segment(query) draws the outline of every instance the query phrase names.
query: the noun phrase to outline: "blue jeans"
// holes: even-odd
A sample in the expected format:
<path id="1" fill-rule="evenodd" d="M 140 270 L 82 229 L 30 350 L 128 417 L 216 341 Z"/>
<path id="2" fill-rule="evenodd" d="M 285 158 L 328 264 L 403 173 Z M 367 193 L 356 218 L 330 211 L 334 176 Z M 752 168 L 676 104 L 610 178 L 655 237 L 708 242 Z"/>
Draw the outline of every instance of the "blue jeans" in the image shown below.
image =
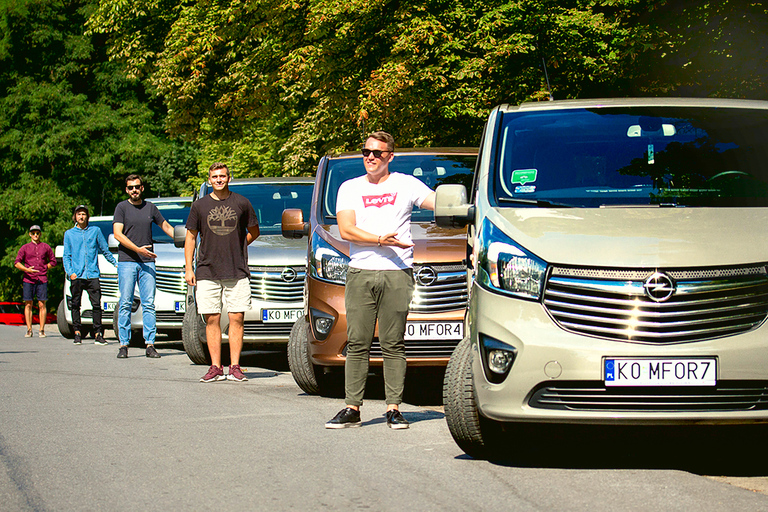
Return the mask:
<path id="1" fill-rule="evenodd" d="M 140 263 L 119 261 L 117 267 L 120 296 L 118 317 L 119 339 L 121 345 L 128 345 L 131 337 L 131 306 L 133 301 L 136 284 L 138 285 L 143 313 L 143 334 L 146 345 L 154 344 L 156 336 L 156 320 L 155 307 L 156 277 L 155 262 Z"/>

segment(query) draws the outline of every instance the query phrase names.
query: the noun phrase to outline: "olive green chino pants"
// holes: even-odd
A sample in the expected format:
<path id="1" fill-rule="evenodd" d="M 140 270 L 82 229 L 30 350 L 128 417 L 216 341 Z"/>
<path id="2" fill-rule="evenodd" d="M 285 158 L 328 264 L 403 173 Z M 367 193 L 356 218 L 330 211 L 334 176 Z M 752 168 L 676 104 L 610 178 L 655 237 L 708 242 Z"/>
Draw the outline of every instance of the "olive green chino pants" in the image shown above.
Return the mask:
<path id="1" fill-rule="evenodd" d="M 378 335 L 383 357 L 383 370 L 385 386 L 385 398 L 387 404 L 402 404 L 406 367 L 406 360 L 404 338 L 408 310 L 414 289 L 413 269 L 395 270 L 368 270 L 348 268 L 345 290 L 345 303 L 347 319 L 347 333 L 348 341 L 345 368 L 345 400 L 347 405 L 362 406 L 369 365 L 369 355 L 374 336 L 377 318 L 379 327 Z"/>

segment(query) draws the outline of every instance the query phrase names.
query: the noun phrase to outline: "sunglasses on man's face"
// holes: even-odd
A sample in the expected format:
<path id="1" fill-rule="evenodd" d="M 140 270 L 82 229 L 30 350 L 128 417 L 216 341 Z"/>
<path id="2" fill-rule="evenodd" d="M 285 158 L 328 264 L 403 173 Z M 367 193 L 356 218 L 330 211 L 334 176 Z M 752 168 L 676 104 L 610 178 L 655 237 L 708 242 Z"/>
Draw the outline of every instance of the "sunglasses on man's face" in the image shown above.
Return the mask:
<path id="1" fill-rule="evenodd" d="M 384 153 L 388 153 L 391 151 L 383 150 L 373 150 L 365 148 L 363 148 L 362 151 L 363 156 L 366 157 L 370 156 L 372 154 L 377 159 L 381 159 L 383 154 Z"/>
<path id="2" fill-rule="evenodd" d="M 130 191 L 130 190 L 139 189 L 143 186 L 141 185 L 128 185 L 127 184 L 126 189 Z"/>

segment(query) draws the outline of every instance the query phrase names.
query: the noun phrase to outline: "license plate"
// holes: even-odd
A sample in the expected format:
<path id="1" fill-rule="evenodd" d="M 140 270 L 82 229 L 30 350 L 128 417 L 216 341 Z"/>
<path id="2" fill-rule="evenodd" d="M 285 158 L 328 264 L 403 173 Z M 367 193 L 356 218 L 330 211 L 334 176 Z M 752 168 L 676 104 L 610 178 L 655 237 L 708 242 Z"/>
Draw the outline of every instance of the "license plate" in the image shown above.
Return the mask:
<path id="1" fill-rule="evenodd" d="M 463 339 L 463 321 L 453 321 L 451 322 L 407 322 L 405 336 L 405 340 L 459 340 Z"/>
<path id="2" fill-rule="evenodd" d="M 294 322 L 303 315 L 303 309 L 261 309 L 262 321 L 265 323 L 292 323 Z"/>
<path id="3" fill-rule="evenodd" d="M 112 312 L 116 309 L 118 302 L 103 302 L 103 311 L 108 312 Z"/>
<path id="4" fill-rule="evenodd" d="M 185 313 L 186 307 L 185 309 L 186 303 L 186 301 L 175 301 L 174 305 L 176 314 L 177 313 Z"/>
<path id="5" fill-rule="evenodd" d="M 604 363 L 604 377 L 606 386 L 716 386 L 716 358 L 682 358 L 664 359 L 660 358 L 644 359 L 614 358 L 605 358 Z"/>

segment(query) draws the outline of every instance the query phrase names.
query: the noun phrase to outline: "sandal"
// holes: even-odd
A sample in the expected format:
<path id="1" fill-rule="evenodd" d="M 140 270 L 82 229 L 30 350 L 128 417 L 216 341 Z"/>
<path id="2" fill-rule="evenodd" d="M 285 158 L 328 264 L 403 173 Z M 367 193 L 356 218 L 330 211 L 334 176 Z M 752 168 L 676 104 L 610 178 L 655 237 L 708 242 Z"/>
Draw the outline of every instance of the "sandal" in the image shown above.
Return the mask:
<path id="1" fill-rule="evenodd" d="M 33 335 L 31 330 L 30 330 L 26 332 L 25 337 L 30 338 L 28 337 L 32 337 L 32 335 Z"/>
<path id="2" fill-rule="evenodd" d="M 45 338 L 47 337 L 45 333 L 46 332 L 40 331 L 39 333 L 39 337 L 41 338 Z"/>

